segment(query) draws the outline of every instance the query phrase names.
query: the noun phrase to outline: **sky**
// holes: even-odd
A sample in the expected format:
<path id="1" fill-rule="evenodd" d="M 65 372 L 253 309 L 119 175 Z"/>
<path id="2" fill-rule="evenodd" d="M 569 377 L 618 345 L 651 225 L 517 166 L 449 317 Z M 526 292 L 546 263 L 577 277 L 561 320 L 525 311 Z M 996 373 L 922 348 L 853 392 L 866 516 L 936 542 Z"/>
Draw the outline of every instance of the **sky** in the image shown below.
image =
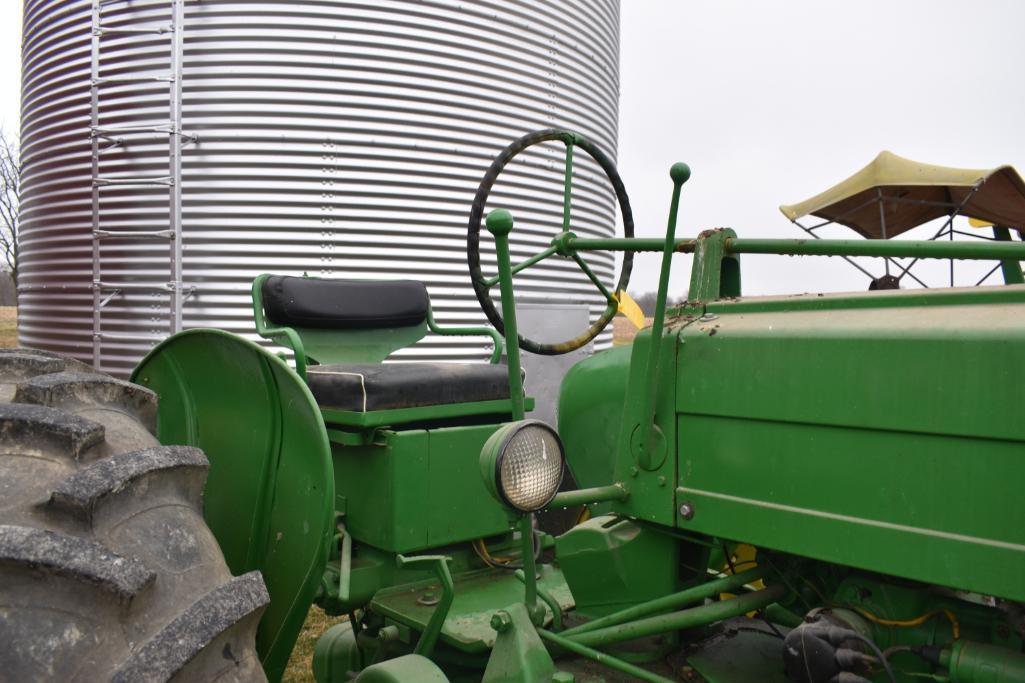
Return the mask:
<path id="1" fill-rule="evenodd" d="M 671 187 L 667 171 L 674 161 L 686 161 L 694 172 L 683 192 L 678 236 L 692 236 L 709 227 L 729 226 L 745 237 L 799 237 L 803 234 L 783 217 L 777 207 L 810 197 L 863 167 L 883 148 L 922 162 L 981 169 L 1009 163 L 1025 171 L 1025 43 L 1019 34 L 1025 23 L 1025 3 L 1018 0 L 848 0 L 780 0 L 772 3 L 735 0 L 622 0 L 619 168 L 631 198 L 638 236 L 663 236 Z M 743 257 L 745 294 L 865 289 L 866 278 L 837 258 Z M 18 129 L 20 1 L 3 0 L 0 11 L 0 120 L 7 131 Z M 658 256 L 638 256 L 631 292 L 653 290 L 657 285 Z M 670 292 L 686 291 L 689 258 L 676 258 Z M 829 236 L 854 237 L 842 231 Z"/>
<path id="2" fill-rule="evenodd" d="M 1010 163 L 1025 173 L 1025 40 L 1025 2 L 1014 0 L 951 1 L 947 0 L 779 0 L 775 2 L 622 0 L 620 133 L 619 166 L 630 195 L 639 234 L 664 235 L 671 186 L 667 170 L 675 160 L 690 164 L 693 176 L 684 188 L 678 236 L 692 236 L 709 227 L 729 226 L 745 237 L 797 237 L 804 235 L 777 211 L 779 205 L 805 200 L 859 170 L 884 149 L 915 160 L 947 166 L 987 168 Z M 868 279 L 837 258 L 742 257 L 743 290 L 749 294 L 865 289 Z M 630 290 L 655 289 L 656 259 L 643 257 Z M 689 259 L 676 259 L 670 292 L 686 289 Z M 831 237 L 857 237 L 842 228 Z"/>

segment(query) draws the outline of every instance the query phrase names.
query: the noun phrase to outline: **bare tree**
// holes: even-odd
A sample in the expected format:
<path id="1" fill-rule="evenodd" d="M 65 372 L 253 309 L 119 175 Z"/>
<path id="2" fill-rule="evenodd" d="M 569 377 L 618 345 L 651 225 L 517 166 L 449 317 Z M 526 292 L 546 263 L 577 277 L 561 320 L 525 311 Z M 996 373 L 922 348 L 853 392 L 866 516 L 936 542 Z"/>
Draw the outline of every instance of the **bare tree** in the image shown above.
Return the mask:
<path id="1" fill-rule="evenodd" d="M 18 205 L 20 170 L 19 151 L 17 141 L 4 130 L 0 130 L 0 258 L 0 267 L 9 270 L 13 281 L 17 285 L 18 263 Z"/>
<path id="2" fill-rule="evenodd" d="M 649 291 L 632 296 L 646 317 L 652 317 L 657 303 L 657 292 Z M 667 305 L 672 306 L 678 305 L 686 302 L 687 297 L 686 293 L 679 297 L 667 296 Z"/>

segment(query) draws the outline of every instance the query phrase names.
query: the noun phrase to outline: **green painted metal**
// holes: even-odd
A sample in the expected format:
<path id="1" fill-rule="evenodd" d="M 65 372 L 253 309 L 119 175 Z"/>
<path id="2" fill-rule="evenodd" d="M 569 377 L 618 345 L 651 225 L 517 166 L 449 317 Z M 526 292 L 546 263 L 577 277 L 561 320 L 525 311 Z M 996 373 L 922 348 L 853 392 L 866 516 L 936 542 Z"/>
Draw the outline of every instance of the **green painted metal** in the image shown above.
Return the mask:
<path id="1" fill-rule="evenodd" d="M 463 653 L 474 654 L 488 653 L 495 643 L 496 633 L 491 626 L 491 619 L 498 605 L 523 604 L 523 585 L 511 571 L 502 569 L 476 569 L 453 572 L 455 597 L 442 630 L 439 643 Z M 370 604 L 372 610 L 417 631 L 423 631 L 435 609 L 420 599 L 426 594 L 436 594 L 438 583 L 436 579 L 427 579 L 419 581 L 399 584 L 378 591 Z M 571 610 L 574 605 L 573 598 L 560 570 L 553 565 L 545 564 L 536 567 L 539 574 L 538 585 L 560 605 L 563 611 Z M 553 617 L 543 602 L 539 604 L 547 611 L 543 623 L 551 623 Z"/>
<path id="2" fill-rule="evenodd" d="M 514 275 L 558 252 L 557 246 L 551 246 L 518 264 L 510 269 L 510 274 Z M 500 276 L 496 275 L 490 278 L 485 278 L 481 281 L 489 288 L 492 287 L 499 282 Z"/>
<path id="3" fill-rule="evenodd" d="M 494 235 L 502 305 L 502 316 L 504 321 L 510 394 L 512 402 L 512 420 L 516 421 L 524 419 L 525 411 L 522 401 L 523 391 L 517 327 L 510 260 L 509 235 L 513 227 L 513 216 L 507 211 L 500 209 L 489 213 L 486 219 L 487 229 Z"/>
<path id="4" fill-rule="evenodd" d="M 423 656 L 415 654 L 409 654 L 372 665 L 363 670 L 355 679 L 356 683 L 410 683 L 414 681 L 418 683 L 449 683 L 449 679 L 440 668 L 429 659 Z"/>
<path id="5" fill-rule="evenodd" d="M 1013 260 L 1005 260 L 1000 263 L 1005 284 L 1020 284 L 1025 283 L 1025 273 L 1022 272 L 1021 262 Z M 1002 226 L 993 226 L 994 239 L 998 241 L 1011 242 L 1010 230 L 1006 227 Z"/>
<path id="6" fill-rule="evenodd" d="M 393 553 L 407 553 L 509 532 L 512 526 L 509 514 L 489 493 L 479 474 L 477 460 L 482 447 L 495 429 L 494 424 L 463 427 L 444 427 L 435 429 L 379 430 L 376 435 L 379 444 L 355 445 L 332 443 L 335 491 L 344 502 L 347 528 L 355 540 Z"/>
<path id="7" fill-rule="evenodd" d="M 567 465 L 577 485 L 582 488 L 596 488 L 604 486 L 613 481 L 616 458 L 616 447 L 622 424 L 632 346 L 625 345 L 598 352 L 572 366 L 562 381 L 558 405 L 558 431 L 564 446 Z M 594 509 L 597 515 L 608 509 L 606 504 Z"/>
<path id="8" fill-rule="evenodd" d="M 958 639 L 979 642 L 1021 652 L 1023 641 L 1012 617 L 998 607 L 958 598 L 935 590 L 929 585 L 887 580 L 869 573 L 854 573 L 844 578 L 832 591 L 829 611 L 869 637 L 882 648 L 905 646 L 926 646 L 948 647 Z M 929 671 L 928 664 L 913 657 L 906 657 L 900 668 L 911 671 Z"/>
<path id="9" fill-rule="evenodd" d="M 747 239 L 731 238 L 726 245 L 726 252 L 735 254 L 812 255 L 835 256 L 876 256 L 947 259 L 1025 260 L 1025 244 L 1017 243 L 1011 244 L 991 242 L 884 240 Z"/>
<path id="10" fill-rule="evenodd" d="M 948 669 L 950 683 L 1025 683 L 1025 655 L 1002 648 L 964 640 L 956 642 L 951 649 L 942 653 L 939 662 Z"/>
<path id="11" fill-rule="evenodd" d="M 551 613 L 553 631 L 563 631 L 563 612 L 562 607 L 556 599 L 535 582 L 535 588 L 538 598 L 542 599 Z M 523 569 L 516 569 L 513 575 L 522 583 L 526 583 L 525 573 Z M 541 612 L 541 621 L 545 615 Z"/>
<path id="12" fill-rule="evenodd" d="M 940 292 L 888 292 L 876 298 L 861 296 L 796 297 L 718 303 L 705 309 L 717 318 L 698 321 L 680 330 L 676 401 L 679 462 L 675 521 L 679 528 L 842 564 L 1018 600 L 1025 598 L 1025 585 L 1016 578 L 1025 574 L 1025 509 L 1017 484 L 1025 479 L 1025 424 L 1017 416 L 1025 363 L 1025 287 L 1017 286 Z M 686 504 L 693 518 L 687 520 L 679 510 Z"/>
<path id="13" fill-rule="evenodd" d="M 331 330 L 308 328 L 296 328 L 271 324 L 266 318 L 263 306 L 263 284 L 270 274 L 263 274 L 254 279 L 251 289 L 255 327 L 258 334 L 292 350 L 294 354 L 297 373 L 305 380 L 307 367 L 311 360 L 321 364 L 348 363 L 374 363 L 381 362 L 396 350 L 412 345 L 423 338 L 429 331 L 442 336 L 489 336 L 495 346 L 490 361 L 496 364 L 502 355 L 502 338 L 494 329 L 482 327 L 440 327 L 434 320 L 433 309 L 429 308 L 426 320 L 418 325 L 395 328 L 371 330 Z"/>
<path id="14" fill-rule="evenodd" d="M 657 675 L 623 660 L 580 644 L 563 636 L 542 629 L 537 632 L 543 639 L 562 649 L 587 658 L 634 677 L 639 680 L 647 681 L 651 683 L 672 683 L 672 679 Z"/>
<path id="15" fill-rule="evenodd" d="M 683 184 L 690 178 L 690 169 L 684 163 L 673 164 L 670 172 L 673 188 L 666 233 L 655 309 L 651 331 L 651 339 L 642 382 L 638 388 L 639 404 L 633 420 L 640 426 L 631 439 L 631 448 L 637 465 L 647 471 L 657 468 L 658 455 L 652 451 L 658 448 L 654 413 L 653 409 L 660 377 L 659 366 L 661 357 L 659 350 L 664 324 L 671 264 L 681 190 Z"/>
<path id="16" fill-rule="evenodd" d="M 630 495 L 622 484 L 613 484 L 608 486 L 580 489 L 562 492 L 556 495 L 546 509 L 555 509 L 613 501 L 623 501 Z"/>
<path id="17" fill-rule="evenodd" d="M 662 612 L 679 608 L 740 589 L 746 585 L 768 577 L 769 570 L 759 567 L 696 585 L 681 591 L 673 593 L 664 592 L 659 597 L 592 620 L 564 632 L 563 635 L 568 637 L 632 621 Z M 636 573 L 632 577 L 640 575 Z"/>
<path id="18" fill-rule="evenodd" d="M 494 416 L 496 423 L 508 420 L 515 409 L 513 400 L 491 400 L 489 401 L 471 402 L 364 412 L 336 410 L 328 408 L 320 408 L 324 421 L 329 424 L 361 430 L 375 428 L 445 420 L 464 417 Z M 522 396 L 521 400 L 525 410 L 533 410 L 534 399 Z"/>
<path id="19" fill-rule="evenodd" d="M 318 638 L 312 657 L 312 672 L 317 683 L 335 683 L 348 680 L 348 672 L 359 671 L 363 668 L 361 655 L 351 623 L 345 622 L 331 627 Z"/>
<path id="20" fill-rule="evenodd" d="M 263 319 L 261 277 L 253 284 L 254 311 L 260 333 L 295 351 L 296 369 L 249 342 L 215 331 L 182 333 L 159 347 L 140 365 L 135 377 L 161 394 L 160 439 L 203 446 L 212 459 L 207 515 L 234 572 L 262 569 L 273 597 L 257 641 L 270 678 L 278 677 L 312 596 L 330 613 L 358 612 L 359 639 L 351 627 L 334 629 L 318 645 L 315 666 L 322 683 L 385 657 L 361 673 L 357 681 L 448 680 L 423 654 L 467 679 L 492 683 L 561 680 L 549 654 L 575 655 L 642 680 L 667 680 L 601 648 L 740 618 L 753 610 L 794 627 L 812 607 L 842 618 L 882 646 L 940 646 L 952 681 L 1022 680 L 1021 639 L 1000 610 L 930 590 L 935 585 L 1025 600 L 1025 507 L 1018 490 L 1025 479 L 1025 423 L 1018 419 L 1025 354 L 1025 285 L 944 291 L 758 298 L 741 297 L 740 253 L 1000 260 L 1007 282 L 1021 282 L 1025 247 L 996 229 L 991 243 L 836 240 L 743 240 L 727 229 L 684 240 L 675 237 L 680 195 L 690 169 L 676 164 L 666 236 L 658 239 L 585 239 L 570 233 L 574 136 L 566 135 L 563 201 L 563 231 L 539 254 L 517 265 L 510 263 L 511 213 L 494 210 L 485 221 L 497 244 L 498 278 L 475 278 L 475 286 L 500 284 L 511 396 L 510 400 L 366 413 L 318 409 L 302 379 L 307 363 L 376 361 L 438 329 L 431 313 L 419 327 L 368 333 L 277 328 Z M 616 516 L 587 521 L 554 541 L 558 564 L 535 564 L 532 518 L 511 513 L 489 494 L 478 456 L 488 439 L 531 407 L 523 395 L 512 275 L 554 254 L 575 259 L 613 310 L 617 300 L 580 257 L 595 249 L 663 253 L 655 322 L 628 348 L 601 353 L 569 373 L 559 405 L 569 464 L 583 489 L 558 494 L 549 507 L 601 504 Z M 768 658 L 772 636 L 750 632 L 691 652 L 693 667 L 713 682 L 776 681 L 780 668 Z M 667 311 L 668 273 L 673 253 L 695 253 L 687 304 Z M 758 546 L 757 568 L 709 580 L 742 542 Z M 905 651 L 893 655 L 909 675 L 932 672 L 926 663 Z M 492 554 L 524 567 L 495 568 L 475 540 L 486 538 Z M 503 341 L 495 330 L 458 328 L 447 333 L 491 335 L 498 361 Z M 563 631 L 565 617 L 591 620 Z"/>
<path id="21" fill-rule="evenodd" d="M 591 618 L 604 616 L 622 609 L 673 593 L 679 588 L 680 576 L 678 569 L 678 540 L 653 527 L 640 525 L 627 519 L 603 516 L 590 519 L 556 538 L 555 547 L 560 566 L 574 596 L 577 614 Z M 567 633 L 579 632 L 586 627 L 578 626 Z"/>
<path id="22" fill-rule="evenodd" d="M 451 558 L 441 555 L 424 555 L 409 557 L 398 555 L 396 559 L 400 568 L 417 563 L 429 563 L 433 565 L 442 593 L 428 622 L 414 648 L 414 654 L 430 657 L 436 644 L 454 599 L 454 586 L 448 564 Z"/>
<path id="23" fill-rule="evenodd" d="M 283 361 L 248 340 L 217 330 L 190 330 L 171 337 L 148 354 L 132 374 L 132 379 L 159 394 L 158 437 L 162 443 L 202 447 L 210 462 L 204 507 L 206 520 L 219 543 L 233 574 L 261 570 L 271 598 L 258 629 L 257 648 L 270 681 L 280 679 L 309 607 L 317 591 L 334 529 L 334 488 L 327 436 L 314 400 L 305 384 Z"/>
<path id="24" fill-rule="evenodd" d="M 730 297 L 739 297 L 741 293 L 741 283 L 739 258 L 734 254 L 727 253 L 727 246 L 736 234 L 729 228 L 706 231 L 699 236 L 694 253 L 688 297 L 690 301 L 702 302 L 713 301 Z"/>
<path id="25" fill-rule="evenodd" d="M 968 242 L 960 241 L 946 242 L 923 240 L 857 240 L 769 239 L 733 238 L 726 244 L 726 252 L 732 254 L 808 255 L 831 256 L 877 256 L 919 258 L 999 260 L 1025 260 L 1025 243 L 1001 244 L 990 242 Z M 607 250 L 641 252 L 663 251 L 665 244 L 661 238 L 574 238 L 567 241 L 564 248 L 571 252 Z M 674 253 L 693 253 L 697 246 L 695 239 L 679 239 L 674 241 Z"/>
<path id="26" fill-rule="evenodd" d="M 544 623 L 545 612 L 543 606 L 539 604 L 537 599 L 538 589 L 535 557 L 534 553 L 535 545 L 533 518 L 533 514 L 524 514 L 519 521 L 521 544 L 520 555 L 523 566 L 524 604 L 532 620 L 537 625 Z"/>
<path id="27" fill-rule="evenodd" d="M 495 613 L 489 623 L 497 633 L 494 645 L 482 678 L 482 683 L 533 683 L 539 681 L 549 681 L 556 672 L 555 664 L 541 640 L 525 605 L 521 603 L 513 603 Z"/>
<path id="28" fill-rule="evenodd" d="M 522 420 L 524 416 L 522 381 L 518 336 L 509 249 L 509 235 L 513 227 L 513 218 L 509 212 L 500 209 L 490 213 L 486 220 L 487 229 L 494 235 L 502 305 L 502 315 L 505 328 L 510 396 L 513 404 L 512 417 L 514 421 Z M 525 572 L 524 591 L 524 604 L 532 619 L 539 619 L 541 614 L 537 600 L 537 589 L 534 558 L 533 514 L 525 514 L 520 518 L 521 556 Z M 567 176 L 571 175 L 571 151 L 567 159 Z M 570 202 L 567 188 L 567 210 Z M 572 144 L 567 144 L 567 149 L 572 151 Z"/>
<path id="29" fill-rule="evenodd" d="M 714 602 L 671 613 L 647 617 L 586 632 L 562 636 L 577 643 L 591 647 L 601 647 L 629 640 L 710 624 L 758 610 L 776 602 L 787 595 L 788 589 L 782 585 L 773 585 L 761 590 L 739 596 L 729 600 Z"/>
<path id="30" fill-rule="evenodd" d="M 676 416 L 675 399 L 677 388 L 676 381 L 662 381 L 657 384 L 654 408 L 656 439 L 652 443 L 647 464 L 650 469 L 639 467 L 636 455 L 636 436 L 642 428 L 646 428 L 651 417 L 644 419 L 635 409 L 640 402 L 630 399 L 648 386 L 645 369 L 651 343 L 651 331 L 646 329 L 639 333 L 631 346 L 631 358 L 622 426 L 616 445 L 617 458 L 613 481 L 622 484 L 630 494 L 625 500 L 613 503 L 610 507 L 612 512 L 670 527 L 675 525 L 676 515 L 674 504 L 673 483 L 677 477 L 677 460 L 669 455 L 675 453 L 676 435 Z M 668 377 L 672 377 L 676 367 L 678 346 L 675 321 L 669 321 L 672 329 L 663 336 L 658 346 L 660 355 L 659 366 Z"/>

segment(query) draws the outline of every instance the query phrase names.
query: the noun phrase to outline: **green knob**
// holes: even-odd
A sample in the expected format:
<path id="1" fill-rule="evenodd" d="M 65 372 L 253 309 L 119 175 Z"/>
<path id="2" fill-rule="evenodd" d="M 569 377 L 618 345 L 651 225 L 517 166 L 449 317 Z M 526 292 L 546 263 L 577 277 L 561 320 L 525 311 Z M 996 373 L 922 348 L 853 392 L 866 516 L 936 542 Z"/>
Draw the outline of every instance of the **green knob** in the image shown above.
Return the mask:
<path id="1" fill-rule="evenodd" d="M 670 176 L 674 183 L 681 185 L 687 181 L 691 174 L 691 169 L 686 163 L 678 162 L 673 164 L 670 170 Z"/>
<path id="2" fill-rule="evenodd" d="M 494 236 L 499 234 L 508 235 L 511 231 L 513 227 L 513 218 L 511 213 L 504 209 L 497 209 L 488 214 L 486 220 L 486 227 Z"/>

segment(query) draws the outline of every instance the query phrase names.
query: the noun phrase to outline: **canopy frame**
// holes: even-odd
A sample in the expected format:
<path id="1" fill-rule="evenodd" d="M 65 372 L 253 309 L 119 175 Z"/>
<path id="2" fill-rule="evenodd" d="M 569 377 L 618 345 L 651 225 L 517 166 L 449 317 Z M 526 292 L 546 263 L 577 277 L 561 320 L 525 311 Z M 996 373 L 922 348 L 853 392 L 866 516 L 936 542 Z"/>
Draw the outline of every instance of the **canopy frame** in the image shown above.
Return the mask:
<path id="1" fill-rule="evenodd" d="M 790 221 L 812 238 L 822 239 L 815 231 L 832 224 L 844 225 L 870 239 L 888 239 L 947 214 L 943 224 L 929 240 L 954 239 L 956 235 L 992 241 L 1010 240 L 1010 229 L 1016 229 L 1021 239 L 1025 240 L 1022 230 L 1025 225 L 1011 227 L 992 220 L 993 237 L 970 233 L 954 228 L 954 221 L 959 216 L 975 213 L 980 207 L 964 211 L 988 180 L 999 173 L 1010 173 L 1014 189 L 1025 200 L 1025 184 L 1012 167 L 1004 166 L 996 169 L 979 171 L 928 166 L 899 157 L 888 152 L 882 152 L 865 168 L 837 185 L 804 202 L 779 208 Z M 904 264 L 892 257 L 882 257 L 884 274 L 880 277 L 846 255 L 846 261 L 873 281 L 872 288 L 893 288 L 907 275 L 925 289 L 930 287 L 911 270 L 920 259 L 915 258 Z M 919 223 L 910 225 L 906 215 L 896 230 L 888 230 L 886 208 L 893 205 L 918 206 L 941 210 L 940 215 L 913 217 Z M 947 201 L 901 196 L 887 192 L 887 188 L 905 188 L 910 187 L 935 188 L 946 192 Z M 975 284 L 982 284 L 1004 265 L 1005 282 L 1021 282 L 1019 266 L 998 263 Z M 869 195 L 840 213 L 829 214 L 843 204 L 863 194 Z M 872 226 L 867 211 L 873 204 L 878 206 L 878 225 Z M 955 279 L 954 260 L 949 261 L 949 284 L 954 287 Z M 825 219 L 810 225 L 801 222 L 807 215 Z M 954 195 L 965 194 L 958 202 Z"/>

